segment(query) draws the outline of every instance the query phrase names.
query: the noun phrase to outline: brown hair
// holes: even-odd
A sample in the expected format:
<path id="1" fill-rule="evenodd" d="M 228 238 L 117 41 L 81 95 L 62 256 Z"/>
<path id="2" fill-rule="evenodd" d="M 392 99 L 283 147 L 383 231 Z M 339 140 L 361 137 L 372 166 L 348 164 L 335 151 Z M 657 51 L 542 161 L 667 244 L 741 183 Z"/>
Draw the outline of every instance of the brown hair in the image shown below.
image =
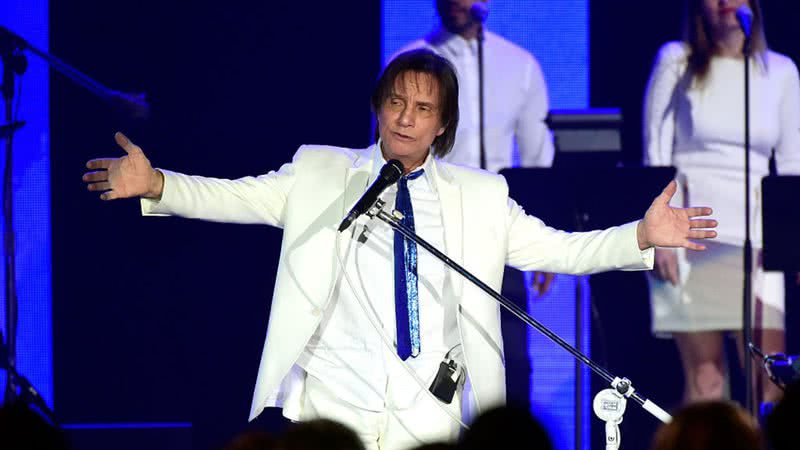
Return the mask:
<path id="1" fill-rule="evenodd" d="M 459 117 L 458 100 L 458 84 L 455 72 L 451 64 L 445 59 L 426 49 L 419 49 L 402 53 L 393 59 L 387 66 L 379 78 L 371 98 L 371 105 L 373 112 L 377 115 L 383 104 L 392 94 L 397 78 L 408 72 L 428 74 L 439 83 L 439 104 L 440 122 L 445 131 L 434 139 L 432 144 L 434 156 L 441 158 L 450 152 L 454 144 Z M 376 127 L 376 140 L 379 135 L 379 127 Z"/>
<path id="2" fill-rule="evenodd" d="M 684 40 L 688 45 L 690 49 L 688 60 L 689 71 L 696 80 L 702 83 L 708 74 L 711 60 L 716 50 L 710 25 L 706 19 L 703 10 L 703 0 L 688 0 L 686 4 L 683 24 L 684 28 Z M 766 68 L 766 53 L 768 49 L 764 31 L 762 10 L 758 0 L 749 0 L 749 4 L 753 12 L 753 18 L 751 40 L 752 55 Z"/>
<path id="3" fill-rule="evenodd" d="M 650 450 L 707 450 L 714 449 L 737 450 L 760 450 L 765 448 L 754 419 L 747 415 L 746 411 L 739 406 L 731 402 L 721 401 L 708 401 L 691 404 L 679 410 L 674 416 L 671 422 L 660 427 L 655 436 Z"/>
<path id="4" fill-rule="evenodd" d="M 364 444 L 354 429 L 342 423 L 328 419 L 319 418 L 292 424 L 278 440 L 274 448 L 276 450 L 315 450 L 319 449 L 336 450 L 365 450 Z"/>

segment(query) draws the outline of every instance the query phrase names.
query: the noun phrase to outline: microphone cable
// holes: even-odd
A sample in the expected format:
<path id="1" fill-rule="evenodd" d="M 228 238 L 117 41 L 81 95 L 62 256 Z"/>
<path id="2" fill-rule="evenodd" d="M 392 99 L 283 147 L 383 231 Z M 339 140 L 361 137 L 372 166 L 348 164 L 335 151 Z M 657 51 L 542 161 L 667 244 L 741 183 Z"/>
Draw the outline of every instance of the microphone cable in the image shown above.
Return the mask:
<path id="1" fill-rule="evenodd" d="M 335 247 L 335 251 L 338 263 L 347 284 L 351 290 L 359 305 L 374 329 L 380 337 L 385 347 L 416 382 L 422 391 L 444 412 L 462 427 L 466 430 L 470 429 L 464 422 L 445 406 L 441 402 L 428 388 L 426 382 L 420 378 L 418 374 L 404 361 L 400 358 L 391 339 L 387 334 L 385 329 L 380 324 L 373 307 L 371 313 L 357 289 L 346 268 L 346 262 L 350 255 L 354 232 L 351 236 L 345 257 L 342 260 L 341 249 L 338 233 L 337 232 Z M 460 410 L 463 402 L 459 401 Z M 368 231 L 367 227 L 363 227 L 363 230 Z M 466 364 L 464 364 L 464 369 L 466 374 Z M 352 227 L 354 231 L 356 227 Z"/>

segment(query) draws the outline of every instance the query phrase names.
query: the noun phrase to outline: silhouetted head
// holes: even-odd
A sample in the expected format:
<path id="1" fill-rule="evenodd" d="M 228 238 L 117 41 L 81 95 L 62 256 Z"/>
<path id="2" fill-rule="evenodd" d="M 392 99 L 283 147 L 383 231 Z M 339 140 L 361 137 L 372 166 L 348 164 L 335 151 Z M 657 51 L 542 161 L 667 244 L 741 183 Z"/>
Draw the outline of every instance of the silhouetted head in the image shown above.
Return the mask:
<path id="1" fill-rule="evenodd" d="M 653 444 L 650 450 L 763 450 L 763 444 L 754 419 L 748 415 L 744 409 L 734 403 L 725 401 L 709 401 L 691 404 L 678 410 L 670 423 L 661 426 L 654 437 Z"/>
<path id="2" fill-rule="evenodd" d="M 20 402 L 5 405 L 0 408 L 0 449 L 19 449 L 64 450 L 69 448 L 66 437 L 60 429 L 52 425 L 41 416 L 32 410 L 26 405 Z"/>
<path id="3" fill-rule="evenodd" d="M 504 406 L 489 410 L 480 415 L 463 435 L 459 446 L 465 450 L 475 450 L 513 448 L 518 448 L 522 442 L 529 448 L 539 450 L 552 450 L 553 448 L 550 438 L 542 424 L 526 409 L 512 406 Z"/>
<path id="4" fill-rule="evenodd" d="M 767 439 L 772 450 L 790 450 L 797 449 L 800 444 L 800 435 L 797 428 L 800 424 L 800 380 L 797 380 L 786 387 L 783 397 L 777 404 L 766 419 L 766 431 Z"/>
<path id="5" fill-rule="evenodd" d="M 308 421 L 295 423 L 279 438 L 275 450 L 365 450 L 363 443 L 355 431 L 336 421 L 325 419 L 316 419 Z"/>
<path id="6" fill-rule="evenodd" d="M 274 450 L 276 443 L 276 439 L 270 434 L 264 431 L 256 430 L 242 433 L 238 435 L 229 443 L 222 450 Z"/>

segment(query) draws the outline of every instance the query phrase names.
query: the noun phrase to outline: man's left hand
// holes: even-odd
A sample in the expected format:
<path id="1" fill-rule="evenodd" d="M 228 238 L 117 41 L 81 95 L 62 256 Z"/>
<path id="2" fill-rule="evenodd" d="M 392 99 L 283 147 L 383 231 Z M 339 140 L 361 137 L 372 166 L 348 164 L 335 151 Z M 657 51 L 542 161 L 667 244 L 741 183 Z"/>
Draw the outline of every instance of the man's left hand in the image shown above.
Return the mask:
<path id="1" fill-rule="evenodd" d="M 717 221 L 712 219 L 697 219 L 697 217 L 712 215 L 712 208 L 706 207 L 674 208 L 669 206 L 669 202 L 677 190 L 677 184 L 673 179 L 653 202 L 645 214 L 644 219 L 637 224 L 637 235 L 639 248 L 643 250 L 650 247 L 682 247 L 692 250 L 705 250 L 705 246 L 691 241 L 690 239 L 706 239 L 716 237 L 717 233 L 713 230 L 717 225 Z"/>

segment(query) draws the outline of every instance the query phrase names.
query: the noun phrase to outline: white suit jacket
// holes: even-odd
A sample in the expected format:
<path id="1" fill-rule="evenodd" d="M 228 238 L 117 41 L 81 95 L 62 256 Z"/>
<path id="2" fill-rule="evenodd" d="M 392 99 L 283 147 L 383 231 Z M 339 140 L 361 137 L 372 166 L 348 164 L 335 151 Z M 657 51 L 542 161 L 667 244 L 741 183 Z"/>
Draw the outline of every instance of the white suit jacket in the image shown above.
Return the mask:
<path id="1" fill-rule="evenodd" d="M 226 180 L 184 175 L 166 171 L 161 201 L 142 199 L 143 215 L 173 215 L 221 222 L 266 224 L 283 228 L 284 232 L 267 332 L 250 413 L 251 421 L 267 406 L 283 406 L 295 380 L 295 363 L 320 322 L 339 275 L 339 265 L 335 255 L 335 240 L 340 238 L 343 249 L 351 233 L 337 233 L 337 228 L 345 214 L 369 186 L 378 145 L 359 150 L 320 146 L 302 146 L 291 162 L 263 176 Z M 505 179 L 496 174 L 432 160 L 431 175 L 440 198 L 446 254 L 495 290 L 499 290 L 505 264 L 524 270 L 540 270 L 559 273 L 583 274 L 615 269 L 632 270 L 652 268 L 652 250 L 639 251 L 635 223 L 594 232 L 568 233 L 548 228 L 539 219 L 527 215 L 509 196 Z M 505 402 L 505 382 L 503 352 L 498 303 L 454 273 L 451 291 L 459 303 L 457 319 L 471 391 L 467 400 L 473 414 Z"/>

